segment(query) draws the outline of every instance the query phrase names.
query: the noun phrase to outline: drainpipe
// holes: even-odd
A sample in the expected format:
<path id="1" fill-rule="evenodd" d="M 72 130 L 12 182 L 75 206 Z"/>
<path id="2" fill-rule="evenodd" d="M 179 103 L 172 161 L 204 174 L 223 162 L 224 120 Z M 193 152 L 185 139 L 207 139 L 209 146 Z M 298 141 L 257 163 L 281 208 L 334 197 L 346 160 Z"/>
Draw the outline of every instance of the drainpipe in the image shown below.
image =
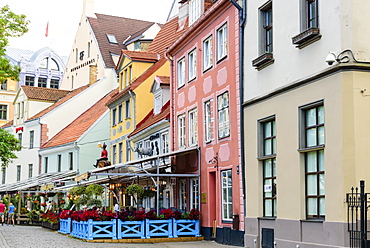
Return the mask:
<path id="1" fill-rule="evenodd" d="M 172 82 L 171 81 L 170 88 L 170 93 L 171 97 L 170 100 L 170 104 L 171 112 L 170 117 L 171 119 L 171 116 L 173 120 L 169 122 L 172 123 L 172 127 L 170 129 L 170 135 L 174 136 L 173 135 L 175 129 L 174 128 L 174 103 L 175 105 L 173 90 L 174 92 L 173 87 L 174 83 Z M 172 79 L 173 67 L 174 67 L 172 58 L 168 57 L 167 51 L 165 51 L 164 54 L 164 58 L 168 61 L 170 62 L 170 79 Z M 174 143 L 175 145 L 174 137 L 172 137 L 169 138 L 172 140 L 172 145 L 171 150 L 174 151 Z M 171 115 L 172 113 L 172 116 Z"/>
<path id="2" fill-rule="evenodd" d="M 244 209 L 244 219 L 246 215 L 246 199 L 245 195 L 246 193 L 245 178 L 244 151 L 245 147 L 244 142 L 244 128 L 243 123 L 244 125 L 243 103 L 244 93 L 243 95 L 244 87 L 243 89 L 244 79 L 244 28 L 246 23 L 247 11 L 247 0 L 243 0 L 243 6 L 241 6 L 234 0 L 229 1 L 238 9 L 239 13 L 239 86 L 240 108 L 240 129 L 241 163 L 241 168 L 243 189 Z"/>
<path id="3" fill-rule="evenodd" d="M 79 164 L 79 148 L 76 141 L 75 143 L 74 141 L 74 147 L 76 151 L 76 167 L 77 173 L 78 175 L 80 171 Z"/>

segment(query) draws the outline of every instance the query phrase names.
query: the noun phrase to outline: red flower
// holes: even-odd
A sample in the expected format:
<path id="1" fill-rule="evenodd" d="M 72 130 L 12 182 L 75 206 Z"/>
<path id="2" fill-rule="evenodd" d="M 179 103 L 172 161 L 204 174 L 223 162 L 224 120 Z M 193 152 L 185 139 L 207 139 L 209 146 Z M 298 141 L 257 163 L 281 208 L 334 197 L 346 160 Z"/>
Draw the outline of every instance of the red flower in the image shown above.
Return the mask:
<path id="1" fill-rule="evenodd" d="M 190 211 L 189 218 L 191 220 L 199 220 L 200 216 L 200 211 L 197 210 L 197 209 L 193 209 Z"/>
<path id="2" fill-rule="evenodd" d="M 171 219 L 173 218 L 173 214 L 172 210 L 168 208 L 169 209 L 164 209 L 160 210 L 160 214 L 164 216 L 164 219 Z"/>

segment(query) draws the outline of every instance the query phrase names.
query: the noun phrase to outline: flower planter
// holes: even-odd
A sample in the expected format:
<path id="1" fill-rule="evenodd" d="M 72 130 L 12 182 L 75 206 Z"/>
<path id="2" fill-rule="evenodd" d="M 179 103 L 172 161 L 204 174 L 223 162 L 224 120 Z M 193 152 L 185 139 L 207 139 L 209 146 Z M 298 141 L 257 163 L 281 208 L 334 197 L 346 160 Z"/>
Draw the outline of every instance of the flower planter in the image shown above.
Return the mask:
<path id="1" fill-rule="evenodd" d="M 71 233 L 71 225 L 72 223 L 71 218 L 67 218 L 69 219 L 61 219 L 59 220 L 60 226 L 59 232 L 64 234 L 68 234 Z"/>
<path id="2" fill-rule="evenodd" d="M 176 239 L 179 236 L 191 236 L 200 237 L 200 224 L 199 220 L 184 220 L 180 219 L 180 220 L 173 219 L 173 235 Z"/>
<path id="3" fill-rule="evenodd" d="M 43 221 L 42 223 L 42 227 L 47 228 L 53 230 L 59 230 L 59 223 L 50 223 L 46 221 Z"/>
<path id="4" fill-rule="evenodd" d="M 72 226 L 71 235 L 78 238 L 85 239 L 87 238 L 87 226 L 88 226 L 86 221 L 72 221 Z"/>
<path id="5" fill-rule="evenodd" d="M 116 221 L 115 219 L 110 221 L 94 221 L 91 219 L 87 220 L 89 221 L 72 221 L 72 230 L 71 235 L 78 238 L 92 240 L 98 238 L 106 238 L 117 239 L 117 226 Z"/>
<path id="6" fill-rule="evenodd" d="M 117 235 L 118 239 L 127 238 L 139 238 L 144 239 L 145 237 L 145 221 L 122 221 L 118 218 L 117 231 Z"/>
<path id="7" fill-rule="evenodd" d="M 166 220 L 151 220 L 147 219 L 145 220 L 146 226 L 146 231 L 145 236 L 146 238 L 155 237 L 159 237 L 157 236 L 164 237 L 173 238 L 173 230 L 172 226 L 173 222 L 172 219 Z"/>

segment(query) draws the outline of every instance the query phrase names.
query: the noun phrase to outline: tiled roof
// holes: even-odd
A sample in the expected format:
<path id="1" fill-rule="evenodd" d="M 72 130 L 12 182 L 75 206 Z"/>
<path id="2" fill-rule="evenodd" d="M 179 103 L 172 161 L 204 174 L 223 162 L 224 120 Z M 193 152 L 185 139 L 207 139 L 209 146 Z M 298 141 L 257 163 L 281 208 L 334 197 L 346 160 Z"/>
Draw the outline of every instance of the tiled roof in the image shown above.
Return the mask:
<path id="1" fill-rule="evenodd" d="M 36 114 L 28 119 L 27 120 L 27 121 L 32 120 L 38 118 L 42 116 L 59 106 L 65 102 L 78 94 L 90 86 L 88 85 L 84 85 L 86 86 L 83 86 L 71 91 L 68 91 L 67 95 L 66 95 L 50 106 Z M 24 87 L 30 87 L 28 86 L 21 86 Z"/>
<path id="2" fill-rule="evenodd" d="M 150 67 L 142 74 L 137 78 L 135 79 L 131 85 L 131 89 L 133 90 L 135 89 L 143 82 L 154 73 L 162 66 L 168 61 L 163 57 L 160 60 Z"/>
<path id="3" fill-rule="evenodd" d="M 51 101 L 52 102 L 56 101 L 62 98 L 67 95 L 70 91 L 66 90 L 62 90 L 49 88 L 38 87 L 30 86 L 21 86 L 21 87 L 28 99 L 37 100 Z"/>
<path id="4" fill-rule="evenodd" d="M 123 42 L 132 34 L 140 30 L 151 27 L 155 22 L 151 22 L 120 17 L 100 14 L 95 13 L 96 18 L 91 17 L 87 17 L 92 28 L 95 36 L 106 67 L 114 68 L 115 64 L 111 56 L 111 53 L 119 55 L 122 49 L 127 49 Z M 115 35 L 118 44 L 110 44 L 105 34 Z"/>
<path id="5" fill-rule="evenodd" d="M 159 83 L 162 85 L 168 85 L 169 87 L 170 83 L 170 77 L 168 76 L 157 76 L 161 82 Z"/>
<path id="6" fill-rule="evenodd" d="M 186 29 L 187 28 L 181 29 L 183 30 L 178 31 L 178 17 L 175 17 L 163 25 L 162 29 L 160 30 L 149 47 L 147 51 L 147 52 L 151 52 L 158 53 L 162 58 L 164 55 L 164 53 L 167 48 L 183 34 Z"/>
<path id="7" fill-rule="evenodd" d="M 146 129 L 151 127 L 152 125 L 170 117 L 170 101 L 168 101 L 162 108 L 160 113 L 156 115 L 155 116 L 153 110 L 151 110 L 149 114 L 139 123 L 136 125 L 136 129 L 127 137 L 131 137 L 137 134 Z"/>
<path id="8" fill-rule="evenodd" d="M 5 128 L 13 125 L 14 121 L 12 120 L 8 122 L 2 126 L 0 128 Z"/>
<path id="9" fill-rule="evenodd" d="M 117 91 L 106 104 L 108 106 L 115 101 L 119 99 L 123 96 L 132 89 L 131 88 L 129 85 L 128 87 L 127 87 L 121 91 L 119 93 L 117 89 Z"/>
<path id="10" fill-rule="evenodd" d="M 159 60 L 159 57 L 157 53 L 148 52 L 140 51 L 136 51 L 122 50 L 122 52 L 121 53 L 126 56 L 132 60 L 136 60 L 145 61 L 155 62 Z"/>
<path id="11" fill-rule="evenodd" d="M 41 149 L 43 149 L 62 145 L 70 143 L 75 141 L 89 129 L 108 109 L 106 105 L 107 101 L 109 101 L 113 95 L 117 93 L 117 89 L 115 89 L 102 98 L 95 104 L 83 113 L 72 122 L 53 137 L 42 145 Z"/>

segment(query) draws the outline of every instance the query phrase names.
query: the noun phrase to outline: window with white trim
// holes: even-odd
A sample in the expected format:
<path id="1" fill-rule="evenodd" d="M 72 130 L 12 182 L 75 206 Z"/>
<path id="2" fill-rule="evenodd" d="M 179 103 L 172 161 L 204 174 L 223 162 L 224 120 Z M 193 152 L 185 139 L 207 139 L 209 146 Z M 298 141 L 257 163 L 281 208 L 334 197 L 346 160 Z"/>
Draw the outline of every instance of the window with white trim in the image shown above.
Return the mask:
<path id="1" fill-rule="evenodd" d="M 33 175 L 33 164 L 29 164 L 28 166 L 29 166 L 28 174 L 28 178 L 31 178 Z"/>
<path id="2" fill-rule="evenodd" d="M 190 81 L 196 78 L 196 49 L 193 49 L 188 55 L 188 81 Z"/>
<path id="3" fill-rule="evenodd" d="M 58 172 L 61 172 L 62 166 L 62 158 L 61 154 L 58 154 L 57 158 L 58 160 L 58 170 L 57 168 Z"/>
<path id="4" fill-rule="evenodd" d="M 201 13 L 201 0 L 190 0 L 189 3 L 189 25 L 191 25 L 200 17 Z"/>
<path id="5" fill-rule="evenodd" d="M 125 101 L 125 110 L 126 116 L 125 117 L 126 119 L 130 118 L 131 114 L 130 116 L 130 100 L 126 100 L 128 101 Z"/>
<path id="6" fill-rule="evenodd" d="M 119 152 L 118 157 L 118 163 L 122 163 L 123 153 L 123 144 L 121 141 L 119 144 L 119 148 L 117 149 L 119 149 L 118 154 Z"/>
<path id="7" fill-rule="evenodd" d="M 30 138 L 29 149 L 33 149 L 34 147 L 34 131 L 30 131 L 29 134 L 30 134 Z"/>
<path id="8" fill-rule="evenodd" d="M 112 147 L 113 152 L 112 150 L 112 154 L 113 164 L 116 164 L 117 148 L 116 144 L 115 146 L 114 144 Z"/>
<path id="9" fill-rule="evenodd" d="M 186 179 L 180 179 L 179 182 L 179 209 L 183 211 L 186 211 L 186 198 L 187 200 L 186 193 Z"/>
<path id="10" fill-rule="evenodd" d="M 123 121 L 122 112 L 122 105 L 119 105 L 118 108 L 118 123 L 122 122 Z"/>
<path id="11" fill-rule="evenodd" d="M 232 194 L 232 170 L 223 170 L 225 171 L 221 171 L 222 189 L 222 219 L 225 220 L 232 221 L 233 209 L 232 199 L 233 201 Z"/>
<path id="12" fill-rule="evenodd" d="M 185 118 L 185 114 L 183 114 L 178 116 L 178 145 L 179 149 L 183 149 L 186 148 L 186 127 Z"/>
<path id="13" fill-rule="evenodd" d="M 213 130 L 212 125 L 213 121 L 212 106 L 213 99 L 210 99 L 204 103 L 204 107 L 205 129 L 205 142 L 207 143 L 212 141 L 213 137 Z"/>
<path id="14" fill-rule="evenodd" d="M 191 178 L 190 181 L 190 210 L 193 209 L 199 209 L 199 199 L 198 201 L 199 195 L 198 178 Z"/>
<path id="15" fill-rule="evenodd" d="M 193 109 L 188 112 L 189 126 L 189 146 L 192 146 L 197 145 L 198 141 L 197 140 L 197 108 Z"/>
<path id="16" fill-rule="evenodd" d="M 185 58 L 183 58 L 177 62 L 177 87 L 179 88 L 185 85 Z"/>
<path id="17" fill-rule="evenodd" d="M 217 30 L 217 60 L 221 60 L 223 58 L 227 56 L 228 43 L 227 34 L 227 24 L 224 24 L 222 27 Z"/>
<path id="18" fill-rule="evenodd" d="M 112 126 L 114 126 L 118 123 L 116 123 L 117 110 L 118 109 L 114 108 L 112 110 Z"/>
<path id="19" fill-rule="evenodd" d="M 222 138 L 226 137 L 230 135 L 230 131 L 229 112 L 229 94 L 230 93 L 226 92 L 218 96 L 217 100 L 218 110 L 218 138 Z"/>
<path id="20" fill-rule="evenodd" d="M 0 119 L 3 120 L 7 120 L 7 111 L 8 113 L 7 109 L 7 105 L 0 105 Z"/>
<path id="21" fill-rule="evenodd" d="M 15 180 L 20 181 L 21 177 L 21 165 L 17 165 L 17 179 Z"/>
<path id="22" fill-rule="evenodd" d="M 212 67 L 213 61 L 213 57 L 212 48 L 213 50 L 212 44 L 213 40 L 212 35 L 207 38 L 207 39 L 203 41 L 203 71 L 204 71 Z"/>
<path id="23" fill-rule="evenodd" d="M 165 154 L 169 152 L 169 141 L 168 132 L 164 132 L 166 133 L 162 133 L 161 136 L 161 140 L 162 154 Z"/>

